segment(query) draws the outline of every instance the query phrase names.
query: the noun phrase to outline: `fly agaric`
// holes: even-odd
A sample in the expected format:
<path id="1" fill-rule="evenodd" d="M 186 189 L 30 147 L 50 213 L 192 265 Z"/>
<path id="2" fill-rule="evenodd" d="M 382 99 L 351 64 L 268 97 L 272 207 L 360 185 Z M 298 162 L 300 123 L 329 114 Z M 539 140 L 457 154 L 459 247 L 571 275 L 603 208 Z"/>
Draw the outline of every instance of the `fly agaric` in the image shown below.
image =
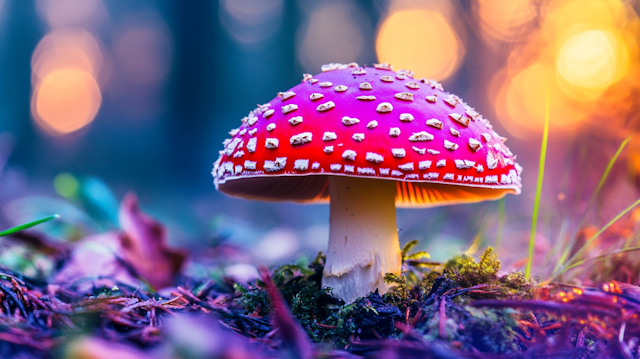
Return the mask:
<path id="1" fill-rule="evenodd" d="M 425 207 L 499 199 L 509 193 L 519 194 L 521 190 L 520 168 L 512 154 L 487 120 L 457 96 L 448 93 L 434 80 L 414 79 L 411 71 L 394 71 L 389 64 L 377 64 L 370 68 L 351 63 L 325 65 L 316 77 L 305 74 L 301 83 L 254 110 L 243 119 L 240 127 L 231 131 L 212 172 L 216 189 L 228 195 L 259 200 L 311 203 L 330 201 L 330 237 L 322 285 L 333 288 L 333 294 L 348 303 L 377 289 L 383 294 L 389 287 L 383 280 L 385 273 L 401 274 L 401 256 L 396 224 L 395 207 Z"/>

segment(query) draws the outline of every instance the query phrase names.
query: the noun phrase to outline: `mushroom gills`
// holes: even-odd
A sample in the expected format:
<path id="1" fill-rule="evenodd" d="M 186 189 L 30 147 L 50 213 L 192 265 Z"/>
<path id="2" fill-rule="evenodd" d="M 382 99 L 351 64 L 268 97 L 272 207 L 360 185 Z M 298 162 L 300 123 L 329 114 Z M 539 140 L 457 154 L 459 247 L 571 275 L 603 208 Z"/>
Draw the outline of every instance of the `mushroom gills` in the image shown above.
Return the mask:
<path id="1" fill-rule="evenodd" d="M 385 273 L 401 274 L 401 256 L 397 231 L 395 205 L 396 187 L 394 181 L 338 176 L 330 176 L 329 181 L 330 205 L 330 230 L 326 264 L 323 275 L 323 286 L 333 288 L 332 294 L 350 303 L 378 289 L 381 294 L 386 293 L 390 287 L 383 280 Z"/>
<path id="2" fill-rule="evenodd" d="M 262 176 L 239 178 L 218 183 L 218 189 L 228 195 L 247 199 L 269 201 L 292 201 L 300 203 L 310 203 L 329 202 L 329 178 L 335 176 L 323 175 L 295 176 Z M 455 186 L 444 184 L 425 182 L 412 182 L 387 180 L 380 180 L 394 183 L 396 190 L 395 202 L 397 207 L 404 208 L 422 208 L 464 203 L 472 203 L 487 200 L 500 199 L 508 193 L 518 193 L 512 188 L 495 189 L 469 186 L 465 185 Z M 363 178 L 367 180 L 376 180 L 369 178 Z"/>

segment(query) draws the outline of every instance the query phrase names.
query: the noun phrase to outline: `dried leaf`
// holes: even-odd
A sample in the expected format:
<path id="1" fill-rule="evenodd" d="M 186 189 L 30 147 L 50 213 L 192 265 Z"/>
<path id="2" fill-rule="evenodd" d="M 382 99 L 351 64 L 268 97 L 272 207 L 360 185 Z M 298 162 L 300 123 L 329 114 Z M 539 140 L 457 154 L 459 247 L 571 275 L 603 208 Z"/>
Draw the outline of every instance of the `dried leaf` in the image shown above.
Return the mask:
<path id="1" fill-rule="evenodd" d="M 69 260 L 65 264 L 63 268 L 56 274 L 54 282 L 69 285 L 77 283 L 77 290 L 81 292 L 85 292 L 90 290 L 94 287 L 105 287 L 110 288 L 118 283 L 122 283 L 136 287 L 138 284 L 138 280 L 124 264 L 120 256 L 122 252 L 122 247 L 120 243 L 120 235 L 117 231 L 87 237 L 76 244 L 75 248 L 71 251 Z M 83 281 L 88 278 L 92 278 L 92 281 Z"/>
<path id="2" fill-rule="evenodd" d="M 71 253 L 70 259 L 56 276 L 55 283 L 73 283 L 84 278 L 97 278 L 90 282 L 84 282 L 77 289 L 84 292 L 94 286 L 103 286 L 110 287 L 118 283 L 122 283 L 134 286 L 139 286 L 139 278 L 155 289 L 161 289 L 172 285 L 175 276 L 180 271 L 186 255 L 181 251 L 169 248 L 166 242 L 166 230 L 161 224 L 146 214 L 140 211 L 137 199 L 134 194 L 127 194 L 122 202 L 120 207 L 119 216 L 122 232 L 112 232 L 88 237 L 78 243 Z"/>
<path id="3" fill-rule="evenodd" d="M 122 249 L 122 259 L 135 269 L 137 275 L 155 289 L 165 288 L 172 285 L 175 275 L 181 270 L 185 257 L 185 253 L 168 247 L 166 241 L 166 230 L 164 226 L 154 219 L 140 210 L 137 198 L 134 194 L 128 193 L 122 201 L 119 212 L 119 220 L 121 228 L 124 232 L 120 237 Z"/>

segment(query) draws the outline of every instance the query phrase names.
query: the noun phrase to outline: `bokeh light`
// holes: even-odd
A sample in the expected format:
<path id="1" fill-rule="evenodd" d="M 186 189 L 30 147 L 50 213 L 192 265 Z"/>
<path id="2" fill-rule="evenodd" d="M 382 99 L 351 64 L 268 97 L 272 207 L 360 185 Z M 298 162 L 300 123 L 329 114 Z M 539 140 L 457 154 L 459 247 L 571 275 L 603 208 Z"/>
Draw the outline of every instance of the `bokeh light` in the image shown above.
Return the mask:
<path id="1" fill-rule="evenodd" d="M 72 68 L 90 73 L 97 78 L 102 67 L 103 60 L 100 46 L 96 40 L 90 33 L 85 30 L 79 29 L 60 29 L 48 33 L 39 43 L 34 51 L 32 58 L 32 72 L 35 77 L 33 80 L 38 81 L 54 70 L 62 68 Z"/>
<path id="2" fill-rule="evenodd" d="M 51 135 L 60 135 L 75 131 L 85 126 L 93 120 L 97 113 L 102 100 L 99 87 L 92 75 L 84 71 L 70 68 L 63 68 L 49 73 L 43 78 L 34 91 L 32 102 L 32 113 L 37 123 Z"/>
<path id="3" fill-rule="evenodd" d="M 163 91 L 173 65 L 174 44 L 173 35 L 161 13 L 152 9 L 143 9 L 115 26 L 113 33 L 113 40 L 110 48 L 113 62 L 113 67 L 109 89 L 105 90 L 106 96 L 111 103 L 118 104 L 114 110 L 118 113 L 117 118 L 112 118 L 110 124 L 117 127 L 135 124 L 143 126 L 150 125 L 166 108 L 167 100 Z"/>
<path id="4" fill-rule="evenodd" d="M 615 28 L 619 26 L 625 26 L 625 17 L 631 14 L 625 6 L 625 1 L 619 0 L 563 0 L 552 3 L 544 19 L 541 29 L 545 35 L 552 39 L 562 39 L 566 32 L 576 25 L 581 24 L 599 28 Z"/>
<path id="5" fill-rule="evenodd" d="M 616 62 L 615 43 L 612 43 L 611 35 L 605 32 L 597 30 L 589 30 L 577 34 L 569 38 L 562 47 L 557 60 L 557 67 L 559 74 L 574 85 L 585 87 L 601 87 L 609 83 L 612 79 L 615 72 Z"/>
<path id="6" fill-rule="evenodd" d="M 115 66 L 122 79 L 129 83 L 140 84 L 156 83 L 166 78 L 170 70 L 172 49 L 170 34 L 164 23 L 156 20 L 140 24 L 130 24 L 116 32 L 113 49 Z"/>
<path id="7" fill-rule="evenodd" d="M 102 101 L 101 92 L 97 80 L 102 72 L 103 58 L 101 47 L 95 37 L 87 31 L 82 29 L 57 29 L 47 34 L 39 43 L 32 56 L 32 81 L 34 90 L 32 97 L 32 115 L 36 123 L 49 134 L 55 136 L 73 132 L 89 124 L 95 117 Z"/>
<path id="8" fill-rule="evenodd" d="M 433 11 L 417 8 L 392 12 L 382 23 L 379 29 L 376 44 L 376 48 L 379 61 L 389 63 L 398 69 L 408 69 L 414 71 L 417 77 L 433 78 L 439 81 L 445 79 L 455 72 L 464 56 L 465 52 L 464 46 L 449 20 L 439 11 Z"/>
<path id="9" fill-rule="evenodd" d="M 548 89 L 550 98 L 550 123 L 557 129 L 570 129 L 576 124 L 585 119 L 584 113 L 572 107 L 566 102 L 553 77 L 553 67 L 544 64 L 536 63 L 512 76 L 499 91 L 495 99 L 496 112 L 504 127 L 513 135 L 524 140 L 531 139 L 533 134 L 541 130 L 544 122 L 546 94 Z"/>
<path id="10" fill-rule="evenodd" d="M 484 42 L 495 49 L 499 49 L 503 42 L 510 42 L 521 41 L 529 35 L 533 33 L 530 28 L 538 13 L 535 3 L 531 0 L 479 0 L 473 2 L 473 8 L 478 20 L 481 38 Z"/>
<path id="11" fill-rule="evenodd" d="M 219 2 L 219 15 L 221 24 L 231 38 L 237 42 L 244 45 L 251 45 L 264 40 L 275 34 L 282 24 L 283 0 L 223 0 Z"/>
<path id="12" fill-rule="evenodd" d="M 586 128 L 623 128 L 623 126 L 610 126 L 610 121 L 624 118 L 629 106 L 629 96 L 640 89 L 640 83 L 626 79 L 630 74 L 638 73 L 638 39 L 640 24 L 637 14 L 621 0 L 559 0 L 549 4 L 535 31 L 527 37 L 521 37 L 510 51 L 506 66 L 494 75 L 488 97 L 495 105 L 496 112 L 501 123 L 511 134 L 524 139 L 541 130 L 544 117 L 544 94 L 548 88 L 550 95 L 550 117 L 552 129 L 556 134 L 567 135 L 579 126 Z M 519 23 L 518 17 L 512 13 L 513 23 Z M 478 9 L 479 17 L 484 11 L 480 3 Z M 584 126 L 584 122 L 590 122 L 592 126 Z"/>
<path id="13" fill-rule="evenodd" d="M 41 16 L 48 24 L 52 29 L 73 27 L 92 28 L 99 26 L 107 17 L 104 5 L 101 0 L 37 0 L 37 9 Z"/>
<path id="14" fill-rule="evenodd" d="M 306 23 L 301 28 L 298 34 L 298 57 L 305 70 L 315 74 L 323 64 L 339 62 L 343 63 L 356 62 L 362 58 L 366 44 L 365 34 L 370 26 L 367 19 L 358 8 L 346 3 L 337 3 L 329 5 L 324 5 L 312 13 Z"/>
<path id="15" fill-rule="evenodd" d="M 80 186 L 78 179 L 70 173 L 61 173 L 56 175 L 53 182 L 54 188 L 58 194 L 66 198 L 77 198 Z"/>
<path id="16" fill-rule="evenodd" d="M 557 70 L 559 75 L 570 84 L 581 89 L 579 99 L 590 99 L 599 96 L 610 84 L 619 79 L 619 75 L 627 71 L 629 57 L 625 45 L 611 32 L 604 30 L 586 30 L 573 35 L 566 40 L 560 49 L 557 59 Z M 568 89 L 567 93 L 576 98 L 575 92 Z"/>

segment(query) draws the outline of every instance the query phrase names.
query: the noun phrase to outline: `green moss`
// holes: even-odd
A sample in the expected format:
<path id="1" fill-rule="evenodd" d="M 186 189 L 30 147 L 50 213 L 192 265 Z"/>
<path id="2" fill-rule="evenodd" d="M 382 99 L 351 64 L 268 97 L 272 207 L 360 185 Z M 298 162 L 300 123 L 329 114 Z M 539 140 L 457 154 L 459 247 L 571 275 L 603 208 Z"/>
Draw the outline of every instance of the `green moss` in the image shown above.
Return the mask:
<path id="1" fill-rule="evenodd" d="M 234 286 L 235 293 L 239 295 L 235 302 L 235 306 L 242 309 L 243 314 L 250 314 L 260 316 L 266 316 L 271 309 L 269 303 L 266 291 L 263 290 L 256 287 L 251 287 L 247 288 L 237 283 Z"/>
<path id="2" fill-rule="evenodd" d="M 501 309 L 479 309 L 468 306 L 477 295 L 486 298 L 510 297 L 521 298 L 530 296 L 533 282 L 526 281 L 522 272 L 514 272 L 499 278 L 500 262 L 490 246 L 478 260 L 466 255 L 457 256 L 443 265 L 425 264 L 414 259 L 429 256 L 424 252 L 409 253 L 418 241 L 411 241 L 402 249 L 403 275 L 386 274 L 384 279 L 391 289 L 381 297 L 377 292 L 348 304 L 332 296 L 330 288 L 321 288 L 325 257 L 320 253 L 308 267 L 301 264 L 284 265 L 276 269 L 272 275 L 274 282 L 289 305 L 293 314 L 313 341 L 330 343 L 339 348 L 344 348 L 354 339 L 375 339 L 379 336 L 389 338 L 402 336 L 401 332 L 395 328 L 395 321 L 404 322 L 404 318 L 409 312 L 409 320 L 414 321 L 415 314 L 422 313 L 415 321 L 415 330 L 429 340 L 443 340 L 457 343 L 468 349 L 474 348 L 485 352 L 506 353 L 516 349 L 516 323 L 513 311 Z M 270 303 L 262 282 L 258 281 L 252 286 L 245 287 L 235 284 L 236 308 L 245 315 L 267 319 L 270 312 Z M 445 297 L 445 317 L 440 316 L 440 302 Z M 446 332 L 441 336 L 439 332 L 442 319 Z"/>
<path id="3" fill-rule="evenodd" d="M 511 309 L 497 309 L 491 310 L 466 307 L 465 308 L 471 316 L 467 319 L 465 328 L 468 334 L 464 340 L 467 344 L 485 352 L 500 353 L 505 353 L 517 350 L 516 330 L 518 323 L 514 318 L 516 311 Z"/>
<path id="4" fill-rule="evenodd" d="M 387 303 L 394 304 L 398 306 L 407 301 L 408 297 L 409 290 L 408 290 L 405 277 L 401 275 L 396 275 L 391 273 L 387 273 L 384 278 L 385 283 L 391 285 L 390 289 L 383 297 Z"/>
<path id="5" fill-rule="evenodd" d="M 442 270 L 433 270 L 426 274 L 425 274 L 421 283 L 421 284 L 427 292 L 431 291 L 433 285 L 438 278 L 442 276 Z"/>
<path id="6" fill-rule="evenodd" d="M 345 347 L 357 329 L 353 319 L 356 308 L 355 304 L 346 305 L 342 300 L 332 297 L 330 288 L 321 288 L 322 271 L 324 267 L 325 256 L 320 252 L 315 260 L 307 266 L 296 264 L 285 265 L 274 270 L 272 277 L 275 285 L 279 289 L 294 315 L 312 340 L 316 342 L 328 342 L 333 344 L 337 347 Z M 246 315 L 254 315 L 267 318 L 271 311 L 270 302 L 263 283 L 258 280 L 255 285 L 248 288 L 235 284 L 237 298 L 235 302 L 236 308 Z"/>
<path id="7" fill-rule="evenodd" d="M 471 257 L 467 255 L 463 255 L 455 257 L 446 264 L 447 273 L 445 277 L 456 282 L 462 287 L 466 288 L 481 284 L 495 284 L 497 281 L 497 274 L 501 265 L 494 252 L 492 247 L 488 247 L 477 262 Z"/>
<path id="8" fill-rule="evenodd" d="M 514 271 L 506 275 L 499 278 L 499 282 L 504 293 L 513 299 L 530 299 L 532 296 L 532 292 L 534 287 L 537 282 L 536 280 L 527 280 L 523 272 L 514 270 Z"/>
<path id="9" fill-rule="evenodd" d="M 410 251 L 419 243 L 418 240 L 413 240 L 408 242 L 403 246 L 403 247 L 401 251 L 402 259 L 403 262 L 406 262 L 408 260 L 416 260 L 424 258 L 430 258 L 430 256 L 428 252 L 424 251 L 419 251 L 409 254 Z"/>
<path id="10" fill-rule="evenodd" d="M 477 350 L 489 353 L 507 353 L 517 350 L 517 329 L 518 324 L 515 318 L 515 311 L 508 309 L 497 309 L 475 308 L 468 305 L 471 301 L 469 297 L 463 296 L 452 298 L 445 298 L 445 312 L 443 317 L 440 312 L 442 297 L 434 301 L 432 305 L 422 307 L 424 315 L 416 326 L 416 331 L 422 334 L 427 341 L 445 341 L 451 343 L 455 342 L 465 350 Z M 444 334 L 439 333 L 441 326 L 445 329 Z"/>

